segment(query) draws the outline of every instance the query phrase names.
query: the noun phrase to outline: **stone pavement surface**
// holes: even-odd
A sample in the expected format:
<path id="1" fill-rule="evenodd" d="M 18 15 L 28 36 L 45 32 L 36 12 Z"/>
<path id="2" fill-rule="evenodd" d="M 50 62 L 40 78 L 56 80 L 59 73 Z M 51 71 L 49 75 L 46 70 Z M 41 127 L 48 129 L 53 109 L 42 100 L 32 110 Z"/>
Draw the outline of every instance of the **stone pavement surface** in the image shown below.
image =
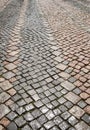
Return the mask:
<path id="1" fill-rule="evenodd" d="M 23 0 L 11 0 L 7 5 L 0 13 L 0 130 L 90 130 L 90 1 L 88 0 Z"/>
<path id="2" fill-rule="evenodd" d="M 0 11 L 1 11 L 8 5 L 11 0 L 0 0 Z"/>

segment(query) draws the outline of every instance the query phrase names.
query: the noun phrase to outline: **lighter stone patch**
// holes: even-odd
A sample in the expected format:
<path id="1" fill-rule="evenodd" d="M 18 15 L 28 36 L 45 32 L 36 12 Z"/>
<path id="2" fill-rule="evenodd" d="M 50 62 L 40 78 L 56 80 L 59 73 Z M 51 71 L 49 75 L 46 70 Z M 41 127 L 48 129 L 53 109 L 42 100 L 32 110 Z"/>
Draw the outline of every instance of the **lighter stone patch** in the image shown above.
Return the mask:
<path id="1" fill-rule="evenodd" d="M 51 49 L 56 50 L 59 48 L 55 46 L 52 46 Z"/>
<path id="2" fill-rule="evenodd" d="M 61 70 L 65 70 L 67 67 L 67 66 L 61 63 L 59 64 L 55 67 Z"/>
<path id="3" fill-rule="evenodd" d="M 75 87 L 73 84 L 67 81 L 65 81 L 61 83 L 61 87 L 62 85 L 65 89 L 69 90 L 69 91 L 74 89 Z"/>
<path id="4" fill-rule="evenodd" d="M 59 56 L 54 58 L 56 59 L 55 60 L 59 62 L 62 62 L 64 60 Z"/>
<path id="5" fill-rule="evenodd" d="M 7 90 L 11 88 L 12 88 L 12 84 L 8 81 L 7 80 L 1 83 L 0 84 L 0 88 L 4 89 L 2 90 Z"/>
<path id="6" fill-rule="evenodd" d="M 0 119 L 10 112 L 10 109 L 6 106 L 3 104 L 1 104 L 0 107 Z"/>
<path id="7" fill-rule="evenodd" d="M 80 119 L 81 116 L 85 113 L 84 110 L 83 110 L 79 107 L 77 106 L 73 106 L 75 107 L 71 108 L 69 112 L 75 116 L 76 118 Z"/>
<path id="8" fill-rule="evenodd" d="M 19 53 L 19 51 L 13 51 L 8 54 L 12 56 L 13 56 Z"/>
<path id="9" fill-rule="evenodd" d="M 5 79 L 4 78 L 0 78 L 0 82 L 3 82 Z"/>
<path id="10" fill-rule="evenodd" d="M 16 68 L 17 66 L 12 63 L 10 63 L 6 65 L 5 68 L 9 70 L 12 70 Z"/>
<path id="11" fill-rule="evenodd" d="M 53 54 L 56 56 L 58 56 L 62 53 L 58 51 L 54 51 Z"/>
<path id="12" fill-rule="evenodd" d="M 64 97 L 73 103 L 76 104 L 81 98 L 72 92 L 68 92 L 70 93 L 67 93 Z"/>
<path id="13" fill-rule="evenodd" d="M 82 121 L 76 125 L 75 128 L 78 130 L 90 130 L 90 127 L 84 122 Z"/>
<path id="14" fill-rule="evenodd" d="M 67 79 L 71 76 L 69 74 L 65 72 L 62 72 L 58 75 L 66 79 Z"/>

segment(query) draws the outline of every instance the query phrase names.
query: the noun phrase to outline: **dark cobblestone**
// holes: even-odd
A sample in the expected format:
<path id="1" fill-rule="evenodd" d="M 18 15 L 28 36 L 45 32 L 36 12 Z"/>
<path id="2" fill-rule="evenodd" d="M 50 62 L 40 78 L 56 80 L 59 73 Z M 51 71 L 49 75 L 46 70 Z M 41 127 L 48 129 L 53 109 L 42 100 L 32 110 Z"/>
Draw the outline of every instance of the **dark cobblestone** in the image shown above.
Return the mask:
<path id="1" fill-rule="evenodd" d="M 11 129 L 16 130 L 17 130 L 17 127 L 15 123 L 12 122 L 8 125 L 7 130 L 13 130 Z"/>
<path id="2" fill-rule="evenodd" d="M 87 114 L 85 114 L 82 118 L 85 122 L 90 124 L 90 116 Z"/>

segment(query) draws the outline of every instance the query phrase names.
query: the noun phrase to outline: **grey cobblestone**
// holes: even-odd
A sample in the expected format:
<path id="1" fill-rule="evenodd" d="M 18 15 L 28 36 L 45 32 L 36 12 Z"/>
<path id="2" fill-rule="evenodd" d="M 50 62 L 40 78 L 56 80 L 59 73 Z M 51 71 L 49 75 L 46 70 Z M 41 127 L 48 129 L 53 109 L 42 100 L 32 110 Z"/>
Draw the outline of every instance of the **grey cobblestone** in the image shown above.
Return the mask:
<path id="1" fill-rule="evenodd" d="M 69 126 L 66 122 L 64 122 L 59 125 L 59 126 L 61 130 L 67 130 Z"/>
<path id="2" fill-rule="evenodd" d="M 12 122 L 8 125 L 7 130 L 13 130 L 11 129 L 16 130 L 17 130 L 17 127 L 15 123 Z"/>
<path id="3" fill-rule="evenodd" d="M 18 127 L 22 127 L 26 122 L 23 118 L 24 117 L 20 117 L 16 119 L 15 120 L 15 121 L 18 126 Z"/>

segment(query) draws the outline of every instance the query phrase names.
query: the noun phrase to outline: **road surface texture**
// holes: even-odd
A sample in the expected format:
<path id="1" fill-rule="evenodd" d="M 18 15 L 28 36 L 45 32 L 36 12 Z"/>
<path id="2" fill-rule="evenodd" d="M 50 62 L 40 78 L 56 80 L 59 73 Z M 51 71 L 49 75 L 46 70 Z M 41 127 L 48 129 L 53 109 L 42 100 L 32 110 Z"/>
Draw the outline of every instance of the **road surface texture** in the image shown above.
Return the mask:
<path id="1" fill-rule="evenodd" d="M 90 0 L 0 0 L 0 130 L 90 130 L 90 66 Z"/>

